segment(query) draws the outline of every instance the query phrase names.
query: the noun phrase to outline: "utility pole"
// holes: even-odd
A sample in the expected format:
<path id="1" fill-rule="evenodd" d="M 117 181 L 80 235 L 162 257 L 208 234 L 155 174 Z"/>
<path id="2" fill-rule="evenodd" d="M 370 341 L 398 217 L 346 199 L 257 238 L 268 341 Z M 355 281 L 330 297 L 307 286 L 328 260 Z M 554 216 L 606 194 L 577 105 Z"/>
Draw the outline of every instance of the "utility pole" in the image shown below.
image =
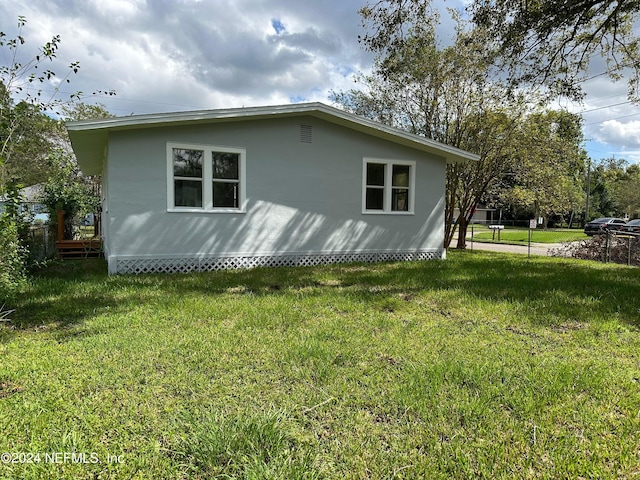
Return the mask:
<path id="1" fill-rule="evenodd" d="M 587 180 L 586 202 L 585 213 L 585 218 L 584 223 L 586 224 L 589 220 L 590 195 L 590 178 L 591 164 L 591 160 L 590 157 L 588 161 Z"/>

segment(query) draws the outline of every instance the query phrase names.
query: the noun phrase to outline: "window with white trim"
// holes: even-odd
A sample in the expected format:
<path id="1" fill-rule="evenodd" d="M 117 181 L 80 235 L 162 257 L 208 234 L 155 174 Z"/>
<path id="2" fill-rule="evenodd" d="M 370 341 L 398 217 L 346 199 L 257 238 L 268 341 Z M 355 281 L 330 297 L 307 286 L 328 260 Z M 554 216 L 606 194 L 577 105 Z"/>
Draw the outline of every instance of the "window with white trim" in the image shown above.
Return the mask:
<path id="1" fill-rule="evenodd" d="M 244 149 L 225 147 L 197 145 L 174 143 L 167 143 L 168 181 L 168 211 L 175 211 L 244 212 L 245 190 L 245 161 L 246 153 Z"/>
<path id="2" fill-rule="evenodd" d="M 363 213 L 408 214 L 412 214 L 414 210 L 415 168 L 415 161 L 371 159 L 365 158 L 363 162 Z"/>

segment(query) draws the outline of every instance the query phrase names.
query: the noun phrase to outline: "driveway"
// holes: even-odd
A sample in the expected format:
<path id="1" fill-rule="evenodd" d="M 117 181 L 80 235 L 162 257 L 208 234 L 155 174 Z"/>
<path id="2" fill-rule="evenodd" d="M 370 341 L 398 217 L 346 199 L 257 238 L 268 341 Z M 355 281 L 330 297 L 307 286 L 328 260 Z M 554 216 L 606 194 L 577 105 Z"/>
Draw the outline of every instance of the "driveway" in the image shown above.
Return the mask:
<path id="1" fill-rule="evenodd" d="M 482 250 L 506 253 L 528 254 L 528 246 L 490 243 L 485 243 L 476 241 L 472 242 L 469 238 L 466 245 L 468 250 Z M 548 250 L 554 248 L 560 247 L 562 245 L 557 243 L 552 244 L 532 243 L 530 251 L 531 255 L 548 256 Z M 455 243 L 453 241 L 451 246 L 455 247 Z"/>

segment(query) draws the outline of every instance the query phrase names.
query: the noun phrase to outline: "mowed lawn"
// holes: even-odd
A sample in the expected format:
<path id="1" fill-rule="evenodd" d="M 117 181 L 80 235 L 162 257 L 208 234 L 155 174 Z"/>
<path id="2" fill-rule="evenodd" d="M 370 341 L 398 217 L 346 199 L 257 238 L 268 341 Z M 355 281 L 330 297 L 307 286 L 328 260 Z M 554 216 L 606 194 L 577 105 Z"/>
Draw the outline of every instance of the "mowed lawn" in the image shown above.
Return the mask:
<path id="1" fill-rule="evenodd" d="M 589 238 L 582 230 L 568 229 L 536 229 L 531 231 L 531 242 L 536 243 L 555 243 L 572 242 Z M 527 244 L 529 241 L 529 230 L 521 228 L 511 228 L 507 227 L 500 232 L 500 243 L 517 244 Z M 498 243 L 498 232 L 493 232 L 486 227 L 475 225 L 473 235 L 474 240 L 485 242 L 493 242 Z M 470 239 L 471 232 L 471 228 L 469 228 L 468 234 Z"/>
<path id="2" fill-rule="evenodd" d="M 450 251 L 447 261 L 249 270 L 182 275 L 108 276 L 102 261 L 79 261 L 53 265 L 42 271 L 19 301 L 11 323 L 0 327 L 0 450 L 0 478 L 155 478 L 347 479 L 590 478 L 638 478 L 640 470 L 640 269 L 551 258 Z"/>

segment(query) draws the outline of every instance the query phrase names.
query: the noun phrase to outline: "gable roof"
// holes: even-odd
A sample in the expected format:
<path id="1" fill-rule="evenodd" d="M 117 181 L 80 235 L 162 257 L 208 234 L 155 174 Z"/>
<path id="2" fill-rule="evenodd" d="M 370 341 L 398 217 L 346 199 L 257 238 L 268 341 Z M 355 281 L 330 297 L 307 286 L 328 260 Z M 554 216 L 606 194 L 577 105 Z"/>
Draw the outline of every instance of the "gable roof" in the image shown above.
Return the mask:
<path id="1" fill-rule="evenodd" d="M 358 116 L 321 103 L 302 103 L 288 105 L 210 110 L 149 114 L 70 122 L 66 125 L 79 166 L 86 175 L 100 174 L 105 156 L 109 130 L 129 130 L 164 126 L 254 120 L 308 115 L 386 140 L 445 158 L 450 163 L 471 160 L 478 160 L 479 156 L 466 151 Z"/>
<path id="2" fill-rule="evenodd" d="M 45 184 L 43 183 L 28 186 L 20 189 L 19 192 L 21 199 L 21 203 L 38 203 L 41 201 L 44 191 Z M 0 195 L 0 202 L 5 203 L 8 199 L 8 195 Z"/>

